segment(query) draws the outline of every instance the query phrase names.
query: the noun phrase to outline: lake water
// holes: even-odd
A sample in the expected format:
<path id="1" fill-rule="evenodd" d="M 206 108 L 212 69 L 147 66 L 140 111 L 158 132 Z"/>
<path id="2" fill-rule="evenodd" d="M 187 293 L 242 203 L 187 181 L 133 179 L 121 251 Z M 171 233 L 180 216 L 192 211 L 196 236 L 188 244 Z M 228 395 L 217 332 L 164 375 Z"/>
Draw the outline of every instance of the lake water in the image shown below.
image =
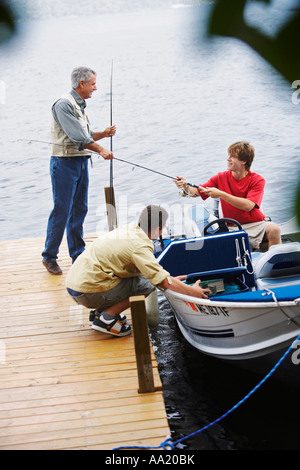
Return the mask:
<path id="1" fill-rule="evenodd" d="M 173 442 L 181 441 L 175 448 L 191 451 L 196 450 L 246 450 L 283 451 L 300 449 L 298 427 L 299 411 L 296 407 L 300 391 L 277 380 L 277 371 L 249 398 L 225 418 L 204 431 L 189 437 L 189 435 L 196 432 L 222 416 L 248 394 L 264 377 L 217 359 L 206 356 L 195 349 L 183 338 L 166 300 L 159 296 L 160 314 L 159 326 L 150 328 L 152 342 L 154 346 L 162 382 L 167 413 Z M 295 366 L 295 373 L 299 373 L 298 366 Z M 286 359 L 291 361 L 291 353 Z"/>
<path id="2" fill-rule="evenodd" d="M 76 65 L 88 65 L 96 70 L 98 90 L 88 102 L 87 112 L 94 129 L 101 130 L 110 125 L 110 73 L 113 60 L 113 121 L 118 128 L 113 143 L 115 156 L 173 176 L 185 175 L 190 183 L 201 183 L 217 172 L 226 169 L 227 147 L 235 141 L 246 139 L 254 145 L 257 153 L 252 169 L 266 178 L 264 210 L 276 222 L 286 221 L 293 215 L 294 193 L 299 174 L 299 106 L 292 103 L 293 88 L 286 81 L 247 46 L 234 39 L 217 38 L 213 41 L 205 41 L 204 32 L 210 6 L 204 5 L 200 7 L 82 17 L 68 17 L 38 21 L 29 21 L 21 25 L 19 37 L 0 49 L 0 78 L 1 88 L 0 113 L 0 210 L 0 240 L 44 236 L 48 217 L 52 204 L 49 173 L 49 133 L 50 111 L 52 103 L 70 88 L 70 72 Z M 154 342 L 159 345 L 158 353 L 170 422 L 176 436 L 186 435 L 219 416 L 249 391 L 248 386 L 256 384 L 247 375 L 224 369 L 190 348 L 179 333 L 168 306 L 161 300 L 162 315 L 159 329 L 153 332 Z M 270 395 L 283 402 L 290 401 L 290 391 L 281 391 L 280 400 L 275 386 L 262 393 L 249 410 L 247 405 L 232 418 L 189 441 L 188 449 L 248 449 L 277 447 L 299 448 L 298 441 L 292 439 L 297 422 L 285 409 L 280 412 L 278 402 L 273 410 L 266 411 L 266 400 L 271 408 Z M 149 203 L 163 203 L 175 217 L 184 202 L 171 179 L 115 160 L 114 165 L 114 180 L 119 224 L 134 220 L 142 208 Z M 109 163 L 94 156 L 94 164 L 90 171 L 89 212 L 84 226 L 87 233 L 107 229 L 103 187 L 109 185 Z M 285 11 L 280 8 L 261 7 L 251 4 L 247 10 L 247 20 L 270 34 L 274 34 L 283 22 Z M 273 422 L 278 413 L 280 426 L 275 430 L 266 420 Z"/>

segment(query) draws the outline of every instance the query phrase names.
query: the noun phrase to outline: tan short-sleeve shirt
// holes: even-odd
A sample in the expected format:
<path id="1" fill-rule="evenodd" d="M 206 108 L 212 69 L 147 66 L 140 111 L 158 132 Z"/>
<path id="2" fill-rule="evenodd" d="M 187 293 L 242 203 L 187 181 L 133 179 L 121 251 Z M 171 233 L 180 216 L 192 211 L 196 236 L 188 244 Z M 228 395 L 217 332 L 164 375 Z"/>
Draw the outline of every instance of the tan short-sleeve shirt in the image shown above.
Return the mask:
<path id="1" fill-rule="evenodd" d="M 106 291 L 116 286 L 123 278 L 134 277 L 144 275 L 155 287 L 171 275 L 165 271 L 155 258 L 153 244 L 149 238 L 141 228 L 136 223 L 131 223 L 107 233 L 97 239 L 90 245 L 86 249 L 76 260 L 70 269 L 66 281 L 66 286 L 76 291 L 84 293 L 92 293 Z"/>

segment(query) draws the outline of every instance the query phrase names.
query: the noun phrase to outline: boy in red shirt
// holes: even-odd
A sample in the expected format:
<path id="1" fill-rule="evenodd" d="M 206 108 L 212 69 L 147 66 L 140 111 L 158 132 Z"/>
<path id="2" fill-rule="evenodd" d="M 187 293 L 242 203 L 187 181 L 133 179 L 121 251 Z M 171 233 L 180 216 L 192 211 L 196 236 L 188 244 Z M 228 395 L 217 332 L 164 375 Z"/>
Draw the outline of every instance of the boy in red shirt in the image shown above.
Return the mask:
<path id="1" fill-rule="evenodd" d="M 265 217 L 260 208 L 263 196 L 265 183 L 264 178 L 250 170 L 254 157 L 254 149 L 248 142 L 237 142 L 228 147 L 228 170 L 211 177 L 208 181 L 197 188 L 188 186 L 184 177 L 177 177 L 178 179 L 174 180 L 178 188 L 183 188 L 189 195 L 194 197 L 201 196 L 203 200 L 211 197 L 215 199 L 219 198 L 221 202 L 222 213 L 224 218 L 231 218 L 239 222 L 248 233 L 250 244 L 253 249 L 258 249 L 263 241 L 268 241 L 268 247 L 281 243 L 281 235 L 279 225 L 265 221 Z"/>

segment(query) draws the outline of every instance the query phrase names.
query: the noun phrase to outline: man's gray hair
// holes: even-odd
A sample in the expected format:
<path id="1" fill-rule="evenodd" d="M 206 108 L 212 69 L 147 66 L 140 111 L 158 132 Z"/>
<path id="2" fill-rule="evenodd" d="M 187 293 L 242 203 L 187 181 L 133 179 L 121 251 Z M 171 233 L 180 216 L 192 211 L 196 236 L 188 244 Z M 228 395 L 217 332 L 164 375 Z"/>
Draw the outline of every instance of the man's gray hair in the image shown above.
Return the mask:
<path id="1" fill-rule="evenodd" d="M 80 81 L 82 81 L 83 80 L 86 84 L 90 79 L 93 73 L 96 77 L 96 72 L 90 68 L 81 66 L 82 67 L 77 67 L 72 71 L 71 78 L 71 82 L 72 88 L 76 89 L 79 85 Z"/>

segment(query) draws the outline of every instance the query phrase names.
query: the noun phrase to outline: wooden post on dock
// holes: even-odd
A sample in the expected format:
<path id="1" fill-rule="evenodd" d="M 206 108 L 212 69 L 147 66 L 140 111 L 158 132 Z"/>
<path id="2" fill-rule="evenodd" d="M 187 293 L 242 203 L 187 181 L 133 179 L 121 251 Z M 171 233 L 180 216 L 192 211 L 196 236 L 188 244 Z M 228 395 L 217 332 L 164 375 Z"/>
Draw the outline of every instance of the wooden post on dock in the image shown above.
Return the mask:
<path id="1" fill-rule="evenodd" d="M 104 188 L 105 193 L 106 207 L 107 211 L 108 227 L 109 231 L 111 231 L 116 228 L 117 228 L 117 218 L 116 211 L 115 198 L 114 189 L 112 186 L 108 186 Z"/>
<path id="2" fill-rule="evenodd" d="M 148 331 L 147 316 L 145 304 L 145 295 L 139 295 L 141 296 L 130 297 L 130 303 L 132 320 L 134 335 L 134 340 L 135 346 L 137 367 L 139 384 L 139 393 L 147 393 L 156 391 L 154 384 L 152 365 Z"/>

